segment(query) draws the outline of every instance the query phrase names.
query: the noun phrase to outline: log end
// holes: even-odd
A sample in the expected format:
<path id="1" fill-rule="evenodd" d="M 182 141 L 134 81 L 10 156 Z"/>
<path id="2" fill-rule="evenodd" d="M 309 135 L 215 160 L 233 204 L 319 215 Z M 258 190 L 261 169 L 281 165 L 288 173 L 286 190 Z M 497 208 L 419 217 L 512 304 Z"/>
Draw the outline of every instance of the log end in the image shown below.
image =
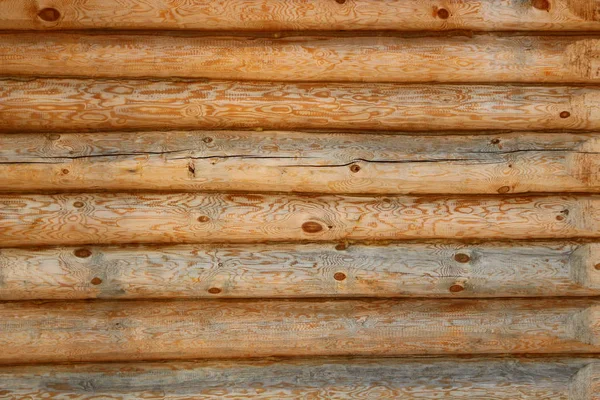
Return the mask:
<path id="1" fill-rule="evenodd" d="M 600 306 L 591 306 L 584 310 L 579 312 L 573 316 L 570 322 L 570 326 L 574 334 L 574 338 L 582 343 L 594 346 L 600 345 Z"/>
<path id="2" fill-rule="evenodd" d="M 600 290 L 600 243 L 589 243 L 581 246 L 571 254 L 570 260 L 571 268 L 571 279 L 578 284 L 585 288 L 596 290 Z"/>
<path id="3" fill-rule="evenodd" d="M 600 363 L 592 363 L 583 368 L 572 378 L 570 386 L 569 395 L 569 400 L 600 400 Z"/>

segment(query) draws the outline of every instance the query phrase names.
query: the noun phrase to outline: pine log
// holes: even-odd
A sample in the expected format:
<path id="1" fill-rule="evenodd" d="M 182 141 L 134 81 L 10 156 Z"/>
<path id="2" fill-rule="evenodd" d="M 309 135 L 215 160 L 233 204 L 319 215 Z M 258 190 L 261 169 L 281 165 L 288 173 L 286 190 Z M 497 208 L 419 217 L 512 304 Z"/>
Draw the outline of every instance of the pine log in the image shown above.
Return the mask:
<path id="1" fill-rule="evenodd" d="M 373 36 L 361 37 L 293 36 L 278 38 L 221 36 L 115 35 L 47 33 L 41 41 L 38 33 L 0 34 L 0 75 L 41 77 L 194 78 L 234 80 L 298 81 L 399 82 L 501 83 L 505 82 L 542 83 L 600 83 L 600 39 L 572 36 L 505 36 L 489 35 L 442 37 L 388 37 Z"/>
<path id="2" fill-rule="evenodd" d="M 302 83 L 202 81 L 99 80 L 49 79 L 0 80 L 0 131 L 11 132 L 106 130 L 121 130 L 228 129 L 232 128 L 281 129 L 411 130 L 541 129 L 600 130 L 600 88 L 594 86 L 452 85 L 426 85 L 339 83 Z"/>
<path id="3" fill-rule="evenodd" d="M 520 132 L 508 134 L 414 135 L 288 132 L 208 131 L 171 132 L 123 132 L 44 134 L 40 133 L 0 134 L 0 192 L 77 191 L 227 191 L 290 192 L 345 194 L 508 194 L 513 193 L 600 192 L 600 134 L 565 134 Z"/>
<path id="4" fill-rule="evenodd" d="M 10 248 L 0 250 L 0 300 L 85 299 L 214 298 L 383 297 L 528 297 L 600 295 L 600 272 L 595 268 L 600 262 L 600 243 L 492 243 L 470 244 L 444 243 L 416 243 L 369 245 L 340 242 L 336 244 L 205 245 L 31 248 Z"/>
<path id="5" fill-rule="evenodd" d="M 125 2 L 118 0 L 3 0 L 0 4 L 0 29 L 34 29 L 38 30 L 57 29 L 178 29 L 211 30 L 398 30 L 414 31 L 431 30 L 439 31 L 457 29 L 474 30 L 600 31 L 600 6 L 597 0 L 521 0 L 517 1 L 499 0 L 455 0 L 449 1 L 427 0 L 196 0 L 129 0 Z"/>
<path id="6" fill-rule="evenodd" d="M 416 300 L 186 300 L 172 301 L 10 302 L 0 303 L 1 352 L 0 363 L 92 362 L 212 358 L 235 358 L 283 356 L 384 356 L 466 354 L 531 354 L 554 353 L 575 354 L 596 353 L 600 352 L 600 300 L 592 298 L 546 299 L 460 300 L 456 299 Z"/>
<path id="7" fill-rule="evenodd" d="M 411 197 L 407 196 L 367 197 L 358 196 L 272 195 L 233 193 L 194 194 L 190 193 L 98 193 L 94 194 L 0 194 L 0 247 L 97 244 L 233 242 L 303 241 L 443 239 L 539 239 L 600 238 L 600 196 L 535 196 L 521 197 L 507 196 Z"/>
<path id="8" fill-rule="evenodd" d="M 593 359 L 583 357 L 538 359 L 534 358 L 476 358 L 471 359 L 457 358 L 375 358 L 357 359 L 339 358 L 287 360 L 283 359 L 246 361 L 236 360 L 154 363 L 50 365 L 0 367 L 0 395 L 13 399 L 41 400 L 51 398 L 67 398 L 72 400 L 99 399 L 128 400 L 154 398 L 171 400 L 210 399 L 296 399 L 300 398 L 321 399 L 384 399 L 423 400 L 440 398 L 459 400 L 487 399 L 506 400 L 600 400 L 600 364 Z"/>

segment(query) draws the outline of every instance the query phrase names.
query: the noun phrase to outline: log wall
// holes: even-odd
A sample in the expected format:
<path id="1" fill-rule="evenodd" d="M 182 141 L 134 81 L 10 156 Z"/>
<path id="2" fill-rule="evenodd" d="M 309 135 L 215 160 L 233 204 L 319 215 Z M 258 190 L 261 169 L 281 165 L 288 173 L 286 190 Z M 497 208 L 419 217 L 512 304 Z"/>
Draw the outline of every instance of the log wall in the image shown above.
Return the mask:
<path id="1" fill-rule="evenodd" d="M 600 0 L 131 0 L 0 0 L 0 399 L 84 399 L 339 398 L 600 400 Z"/>

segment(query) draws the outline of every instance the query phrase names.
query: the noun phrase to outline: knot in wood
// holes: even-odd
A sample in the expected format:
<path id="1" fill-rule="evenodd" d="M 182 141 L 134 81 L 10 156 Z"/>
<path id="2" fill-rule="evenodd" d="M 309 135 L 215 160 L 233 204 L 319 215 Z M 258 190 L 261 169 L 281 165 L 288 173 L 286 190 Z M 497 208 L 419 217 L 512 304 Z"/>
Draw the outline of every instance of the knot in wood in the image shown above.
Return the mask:
<path id="1" fill-rule="evenodd" d="M 302 230 L 307 233 L 317 233 L 323 230 L 323 226 L 316 222 L 310 221 L 303 224 L 302 225 Z"/>
<path id="2" fill-rule="evenodd" d="M 462 253 L 457 253 L 454 258 L 455 260 L 456 261 L 460 263 L 466 263 L 470 261 L 470 259 L 469 255 Z"/>
<path id="3" fill-rule="evenodd" d="M 449 291 L 453 293 L 457 293 L 462 291 L 465 289 L 464 286 L 463 286 L 459 284 L 455 284 L 451 286 L 450 285 Z"/>
<path id="4" fill-rule="evenodd" d="M 335 248 L 336 250 L 341 251 L 346 250 L 348 246 L 344 243 L 340 243 L 335 246 Z"/>
<path id="5" fill-rule="evenodd" d="M 91 280 L 91 284 L 96 285 L 98 285 L 102 283 L 102 279 L 98 278 L 99 277 L 95 277 Z"/>
<path id="6" fill-rule="evenodd" d="M 342 281 L 346 279 L 346 275 L 345 274 L 341 272 L 338 272 L 334 274 L 334 279 L 338 281 Z"/>
<path id="7" fill-rule="evenodd" d="M 60 13 L 57 9 L 53 8 L 43 8 L 37 13 L 38 17 L 44 21 L 49 22 L 53 22 L 57 21 L 60 17 Z"/>
<path id="8" fill-rule="evenodd" d="M 79 258 L 87 258 L 91 256 L 92 252 L 88 249 L 82 248 L 83 249 L 78 249 L 74 251 L 74 255 Z"/>
<path id="9" fill-rule="evenodd" d="M 450 14 L 448 10 L 444 8 L 441 8 L 437 10 L 437 16 L 441 19 L 448 19 L 450 15 Z"/>
<path id="10" fill-rule="evenodd" d="M 550 9 L 550 1 L 548 0 L 533 0 L 532 2 L 532 6 L 537 9 L 547 11 Z"/>

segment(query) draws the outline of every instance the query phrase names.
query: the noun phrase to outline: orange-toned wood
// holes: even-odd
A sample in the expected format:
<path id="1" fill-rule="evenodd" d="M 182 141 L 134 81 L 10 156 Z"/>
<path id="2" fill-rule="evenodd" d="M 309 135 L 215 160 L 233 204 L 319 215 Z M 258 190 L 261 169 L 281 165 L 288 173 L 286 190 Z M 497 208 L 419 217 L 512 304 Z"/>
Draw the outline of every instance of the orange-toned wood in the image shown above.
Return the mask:
<path id="1" fill-rule="evenodd" d="M 600 129 L 600 89 L 596 87 L 489 85 L 412 85 L 390 84 L 240 82 L 222 81 L 201 82 L 173 81 L 41 79 L 27 80 L 7 80 L 0 80 L 0 131 L 58 131 L 144 129 L 224 129 L 231 128 L 286 129 L 309 128 L 313 129 L 398 130 L 545 129 Z"/>
<path id="2" fill-rule="evenodd" d="M 392 194 L 467 194 L 495 194 L 541 192 L 600 192 L 598 173 L 600 169 L 600 134 L 517 133 L 497 134 L 426 135 L 422 133 L 409 135 L 287 132 L 209 131 L 171 132 L 106 132 L 90 134 L 11 134 L 0 134 L 0 191 L 82 191 L 105 190 L 116 191 L 139 190 L 188 191 L 253 191 Z"/>
<path id="3" fill-rule="evenodd" d="M 600 82 L 600 40 L 583 37 L 477 35 L 473 37 L 460 36 L 439 38 L 423 37 L 286 37 L 275 39 L 255 37 L 217 37 L 157 35 L 113 35 L 48 33 L 41 39 L 38 33 L 0 34 L 0 75 L 20 76 L 122 77 L 131 78 L 147 77 L 282 81 L 441 82 L 567 82 L 587 83 Z"/>
<path id="4" fill-rule="evenodd" d="M 333 398 L 354 399 L 389 399 L 424 400 L 444 398 L 458 400 L 480 398 L 506 400 L 524 399 L 599 400 L 600 391 L 589 391 L 600 376 L 597 362 L 592 358 L 579 357 L 525 358 L 476 358 L 345 358 L 245 360 L 207 360 L 194 362 L 85 364 L 50 366 L 13 366 L 0 368 L 0 393 L 8 398 L 38 400 L 52 398 L 65 398 L 77 400 L 102 398 L 120 400 L 128 400 L 157 397 L 170 400 L 255 398 L 260 399 L 297 399 L 301 397 L 319 399 Z"/>
<path id="5" fill-rule="evenodd" d="M 95 194 L 58 194 L 54 195 L 28 194 L 0 195 L 0 247 L 18 246 L 129 243 L 256 242 L 273 241 L 388 240 L 395 239 L 540 239 L 551 238 L 600 237 L 600 196 L 550 196 L 518 197 L 500 196 L 478 197 L 411 197 L 393 196 L 383 197 L 234 194 L 99 193 Z"/>
<path id="6" fill-rule="evenodd" d="M 456 29 L 479 30 L 557 30 L 574 31 L 599 30 L 599 6 L 597 0 L 443 0 L 235 0 L 129 0 L 125 2 L 117 0 L 3 0 L 0 4 L 0 29 L 169 29 L 234 30 L 294 30 L 298 29 L 319 30 L 443 30 Z"/>
<path id="7" fill-rule="evenodd" d="M 67 300 L 97 298 L 110 299 L 226 297 L 248 298 L 293 297 L 503 297 L 588 296 L 600 294 L 600 272 L 594 268 L 600 261 L 600 243 L 482 243 L 478 244 L 442 243 L 415 243 L 370 245 L 341 242 L 337 243 L 290 244 L 141 246 L 105 247 L 11 248 L 0 250 L 0 300 L 62 299 Z"/>
<path id="8" fill-rule="evenodd" d="M 600 349 L 600 300 L 587 298 L 573 298 L 566 301 L 562 299 L 460 300 L 286 300 L 197 301 L 57 302 L 34 303 L 26 302 L 5 302 L 0 305 L 1 346 L 0 363 L 88 362 L 241 357 L 350 355 L 357 356 L 394 356 L 412 354 L 598 353 Z"/>

